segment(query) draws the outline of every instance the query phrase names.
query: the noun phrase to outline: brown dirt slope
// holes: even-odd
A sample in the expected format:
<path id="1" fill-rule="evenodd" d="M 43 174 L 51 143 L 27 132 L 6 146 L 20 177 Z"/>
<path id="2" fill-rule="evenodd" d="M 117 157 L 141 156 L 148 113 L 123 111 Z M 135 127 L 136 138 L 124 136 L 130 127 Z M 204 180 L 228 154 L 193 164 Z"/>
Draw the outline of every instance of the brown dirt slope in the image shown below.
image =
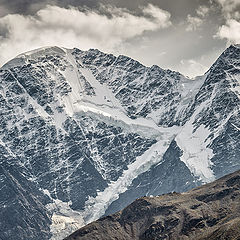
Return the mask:
<path id="1" fill-rule="evenodd" d="M 115 214 L 102 218 L 83 227 L 65 239 L 66 240 L 131 240 L 135 239 L 144 240 L 183 240 L 187 239 L 202 240 L 240 240 L 240 170 L 209 184 L 199 187 L 185 193 L 171 193 L 155 197 L 145 197 L 138 199 L 121 211 Z"/>

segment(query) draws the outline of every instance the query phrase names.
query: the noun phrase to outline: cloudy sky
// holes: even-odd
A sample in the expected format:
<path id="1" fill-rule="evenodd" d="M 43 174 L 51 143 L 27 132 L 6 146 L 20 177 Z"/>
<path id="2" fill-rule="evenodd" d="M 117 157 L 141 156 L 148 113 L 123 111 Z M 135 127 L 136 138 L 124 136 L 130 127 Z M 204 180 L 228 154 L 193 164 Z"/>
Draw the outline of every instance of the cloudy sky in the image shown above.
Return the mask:
<path id="1" fill-rule="evenodd" d="M 0 0 L 0 66 L 12 58 L 19 54 L 39 47 L 55 45 L 70 48 L 76 47 L 85 50 L 92 48 L 97 48 L 103 51 L 117 55 L 124 54 L 136 59 L 148 66 L 155 64 L 161 67 L 179 71 L 184 74 L 192 77 L 203 74 L 229 44 L 234 43 L 240 43 L 240 0 L 64 0 Z"/>

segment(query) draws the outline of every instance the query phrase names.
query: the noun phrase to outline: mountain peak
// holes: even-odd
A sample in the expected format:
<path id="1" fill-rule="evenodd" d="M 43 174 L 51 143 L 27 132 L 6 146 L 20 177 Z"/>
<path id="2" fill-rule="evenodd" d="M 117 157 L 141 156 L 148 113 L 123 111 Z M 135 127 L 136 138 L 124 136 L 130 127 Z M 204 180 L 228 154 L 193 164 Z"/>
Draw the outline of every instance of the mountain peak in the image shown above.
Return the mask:
<path id="1" fill-rule="evenodd" d="M 46 54 L 44 55 L 54 54 L 59 53 L 57 54 L 62 54 L 66 53 L 66 48 L 64 48 L 56 46 L 45 46 L 47 47 L 43 47 L 29 51 L 19 55 L 16 57 L 31 56 L 35 56 Z"/>
<path id="2" fill-rule="evenodd" d="M 238 61 L 239 57 L 240 49 L 240 44 L 235 44 L 231 45 L 224 51 L 220 57 L 220 58 L 222 57 L 226 58 L 226 57 L 231 59 L 236 58 Z"/>
<path id="3" fill-rule="evenodd" d="M 216 71 L 221 71 L 222 73 L 231 70 L 229 69 L 233 69 L 235 71 L 234 69 L 235 67 L 237 72 L 239 64 L 240 48 L 240 44 L 233 44 L 235 45 L 231 45 L 223 51 L 223 52 L 218 58 L 207 72 L 207 73 L 211 73 L 212 71 L 215 75 Z"/>
<path id="4" fill-rule="evenodd" d="M 44 47 L 29 51 L 18 55 L 14 58 L 2 66 L 2 69 L 6 69 L 17 66 L 24 65 L 28 59 L 29 60 L 36 59 L 43 56 L 50 55 L 48 56 L 59 55 L 65 55 L 67 51 L 67 49 L 56 46 L 46 46 L 48 47 Z"/>
<path id="5" fill-rule="evenodd" d="M 240 44 L 232 44 L 231 46 L 239 49 L 240 48 Z"/>

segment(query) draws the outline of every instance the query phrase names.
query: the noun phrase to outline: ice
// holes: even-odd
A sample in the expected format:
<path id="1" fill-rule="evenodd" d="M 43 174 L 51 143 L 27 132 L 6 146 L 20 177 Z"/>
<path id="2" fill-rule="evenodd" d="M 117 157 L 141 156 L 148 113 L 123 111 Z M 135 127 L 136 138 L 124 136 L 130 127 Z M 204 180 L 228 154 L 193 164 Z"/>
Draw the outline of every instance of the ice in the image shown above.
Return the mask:
<path id="1" fill-rule="evenodd" d="M 83 215 L 86 222 L 87 223 L 91 222 L 97 219 L 103 215 L 108 207 L 113 201 L 117 200 L 120 194 L 126 191 L 128 187 L 135 178 L 140 174 L 148 170 L 152 165 L 156 163 L 160 163 L 163 155 L 174 138 L 176 133 L 176 128 L 170 128 L 162 133 L 161 139 L 148 150 L 141 156 L 136 158 L 136 161 L 128 166 L 128 169 L 124 171 L 122 175 L 117 181 L 110 183 L 108 187 L 102 192 L 98 192 L 96 198 L 90 197 L 86 203 L 85 208 Z"/>
<path id="2" fill-rule="evenodd" d="M 238 97 L 240 100 L 240 75 L 235 75 L 229 74 L 226 70 L 225 72 L 227 76 L 227 79 L 231 87 L 230 86 L 231 91 L 233 91 Z M 236 65 L 235 68 L 235 69 L 239 69 L 240 70 Z"/>
<path id="3" fill-rule="evenodd" d="M 50 230 L 52 234 L 52 236 L 50 240 L 58 240 L 62 239 L 66 237 L 83 226 L 84 226 L 83 222 L 79 222 L 79 218 L 77 219 L 73 218 L 75 217 L 70 217 L 62 215 L 59 215 L 54 213 L 52 217 L 52 225 L 50 226 Z"/>
<path id="4" fill-rule="evenodd" d="M 151 137 L 151 132 L 155 135 L 159 135 L 159 129 L 157 125 L 152 118 L 142 118 L 132 119 L 127 116 L 125 111 L 118 99 L 114 95 L 107 85 L 99 83 L 97 79 L 93 75 L 89 69 L 83 68 L 78 69 L 77 64 L 70 51 L 68 51 L 67 56 L 68 61 L 71 63 L 72 67 L 67 69 L 62 73 L 72 88 L 72 92 L 67 96 L 63 97 L 62 102 L 65 107 L 65 111 L 68 116 L 73 116 L 77 113 L 83 112 L 99 118 L 103 119 L 108 122 L 114 123 L 114 125 L 121 126 L 125 125 L 125 128 L 132 129 L 128 131 L 134 132 L 135 131 L 141 135 L 146 137 L 147 136 Z M 96 94 L 92 96 L 86 95 L 80 81 L 79 70 L 85 78 L 93 88 Z"/>
<path id="5" fill-rule="evenodd" d="M 47 55 L 51 55 L 56 54 L 56 53 L 61 55 L 66 53 L 66 50 L 63 48 L 56 46 L 45 46 L 47 47 L 43 47 L 26 52 L 23 54 L 18 55 L 16 58 L 26 58 L 31 59 L 36 58 L 40 56 Z"/>
<path id="6" fill-rule="evenodd" d="M 209 144 L 209 136 L 211 132 L 207 128 L 202 125 L 194 132 L 194 122 L 198 114 L 206 107 L 206 103 L 204 101 L 195 112 L 187 123 L 183 127 L 179 134 L 177 135 L 176 140 L 178 146 L 182 149 L 183 153 L 180 159 L 185 163 L 194 176 L 196 176 L 205 183 L 213 181 L 215 179 L 213 171 L 211 169 L 212 163 L 210 159 L 213 157 L 213 153 L 211 149 L 206 146 Z"/>
<path id="7" fill-rule="evenodd" d="M 52 236 L 50 240 L 59 240 L 64 238 L 81 227 L 84 226 L 84 221 L 80 212 L 72 210 L 70 206 L 72 202 L 64 202 L 58 199 L 55 199 L 51 198 L 50 192 L 46 189 L 42 189 L 43 193 L 47 195 L 53 202 L 46 205 L 47 209 L 51 212 L 53 213 L 51 220 L 52 220 L 52 223 L 50 227 L 50 231 L 52 234 Z"/>
<path id="8" fill-rule="evenodd" d="M 26 52 L 23 54 L 18 55 L 13 59 L 9 61 L 1 67 L 3 68 L 1 69 L 7 69 L 18 66 L 21 66 L 28 62 L 31 59 L 35 59 L 44 55 L 50 55 L 57 54 L 61 54 L 61 55 L 66 53 L 66 49 L 55 46 L 47 46 L 49 47 L 44 47 L 33 50 Z"/>

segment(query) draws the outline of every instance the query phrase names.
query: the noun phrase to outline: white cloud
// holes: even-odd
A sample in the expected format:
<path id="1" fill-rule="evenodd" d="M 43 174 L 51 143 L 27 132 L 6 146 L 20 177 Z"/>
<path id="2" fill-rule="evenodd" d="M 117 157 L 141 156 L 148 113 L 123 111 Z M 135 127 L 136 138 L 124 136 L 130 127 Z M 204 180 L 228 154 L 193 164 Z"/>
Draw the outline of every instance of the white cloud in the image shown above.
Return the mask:
<path id="1" fill-rule="evenodd" d="M 186 76 L 193 78 L 197 76 L 203 75 L 208 69 L 208 67 L 193 59 L 189 59 L 185 60 L 185 59 L 180 61 L 180 65 L 178 66 L 177 67 L 179 72 L 183 73 Z"/>
<path id="2" fill-rule="evenodd" d="M 202 25 L 203 21 L 204 20 L 198 17 L 193 17 L 190 15 L 187 16 L 187 21 L 188 25 L 186 29 L 186 31 L 194 31 L 198 29 L 198 27 L 200 27 Z"/>
<path id="3" fill-rule="evenodd" d="M 200 5 L 196 10 L 197 15 L 204 18 L 208 14 L 210 9 L 206 6 L 204 5 Z"/>
<path id="4" fill-rule="evenodd" d="M 223 39 L 227 39 L 229 43 L 240 43 L 240 22 L 234 19 L 231 19 L 227 20 L 226 24 L 220 27 L 217 34 L 218 37 Z"/>
<path id="5" fill-rule="evenodd" d="M 225 19 L 225 24 L 219 27 L 218 31 L 216 35 L 218 37 L 222 39 L 226 39 L 227 40 L 227 44 L 232 43 L 240 43 L 240 0 L 217 0 L 217 2 L 221 5 L 222 9 L 222 12 Z"/>
<path id="6" fill-rule="evenodd" d="M 0 27 L 9 31 L 1 38 L 0 45 L 0 53 L 1 51 L 0 64 L 1 64 L 20 53 L 43 46 L 56 45 L 72 48 L 77 47 L 81 49 L 98 48 L 104 51 L 110 51 L 122 44 L 127 40 L 142 35 L 146 31 L 154 31 L 171 26 L 170 13 L 150 4 L 142 10 L 142 16 L 137 16 L 125 9 L 108 7 L 105 7 L 105 12 L 107 12 L 108 16 L 102 14 L 96 11 L 84 10 L 80 10 L 72 7 L 67 9 L 54 6 L 49 6 L 37 12 L 36 16 L 24 16 L 16 14 L 8 15 L 0 19 Z"/>

